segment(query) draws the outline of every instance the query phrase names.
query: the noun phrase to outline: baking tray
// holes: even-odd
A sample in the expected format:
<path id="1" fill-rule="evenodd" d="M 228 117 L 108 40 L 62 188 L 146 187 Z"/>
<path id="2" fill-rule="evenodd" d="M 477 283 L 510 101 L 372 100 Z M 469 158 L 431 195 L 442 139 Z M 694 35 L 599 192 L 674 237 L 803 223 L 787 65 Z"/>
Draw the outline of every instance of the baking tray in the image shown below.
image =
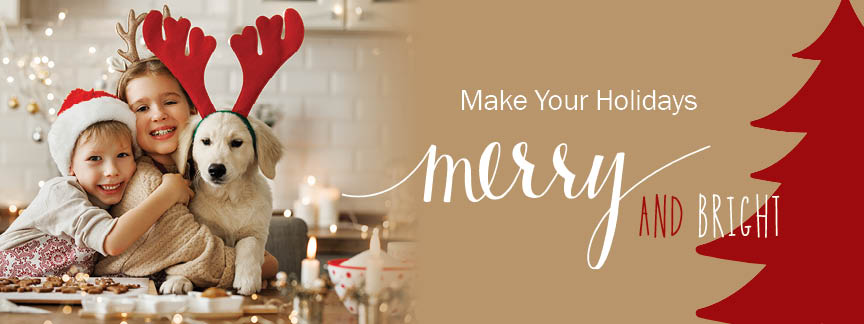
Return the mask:
<path id="1" fill-rule="evenodd" d="M 9 300 L 16 303 L 39 304 L 69 304 L 78 305 L 86 294 L 80 291 L 75 293 L 50 292 L 46 293 L 30 292 L 0 292 L 0 298 Z M 154 283 L 147 278 L 107 277 L 91 277 L 86 280 L 88 283 L 95 284 L 96 279 L 109 278 L 120 284 L 138 284 L 140 288 L 131 289 L 123 294 L 116 294 L 109 291 L 105 291 L 99 296 L 133 296 L 145 294 L 157 294 Z M 46 277 L 38 277 L 44 282 Z"/>

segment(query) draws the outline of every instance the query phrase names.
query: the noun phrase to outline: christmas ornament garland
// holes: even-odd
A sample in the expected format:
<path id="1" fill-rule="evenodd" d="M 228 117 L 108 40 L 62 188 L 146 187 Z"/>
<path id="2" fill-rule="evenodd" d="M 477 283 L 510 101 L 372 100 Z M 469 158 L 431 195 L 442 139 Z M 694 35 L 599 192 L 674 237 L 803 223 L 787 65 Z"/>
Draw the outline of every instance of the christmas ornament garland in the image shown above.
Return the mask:
<path id="1" fill-rule="evenodd" d="M 41 143 L 43 139 L 43 128 L 47 128 L 53 122 L 56 109 L 59 105 L 58 94 L 63 91 L 54 72 L 55 62 L 47 56 L 42 54 L 36 43 L 36 37 L 30 30 L 28 24 L 23 24 L 18 31 L 20 35 L 17 40 L 26 45 L 16 47 L 4 22 L 0 19 L 0 84 L 4 85 L 3 93 L 7 95 L 6 100 L 6 107 L 10 110 L 24 110 L 40 122 L 33 126 L 30 137 L 35 143 Z M 68 15 L 65 11 L 59 11 L 56 21 L 49 22 L 44 30 L 45 37 L 50 38 L 58 28 L 62 26 Z"/>

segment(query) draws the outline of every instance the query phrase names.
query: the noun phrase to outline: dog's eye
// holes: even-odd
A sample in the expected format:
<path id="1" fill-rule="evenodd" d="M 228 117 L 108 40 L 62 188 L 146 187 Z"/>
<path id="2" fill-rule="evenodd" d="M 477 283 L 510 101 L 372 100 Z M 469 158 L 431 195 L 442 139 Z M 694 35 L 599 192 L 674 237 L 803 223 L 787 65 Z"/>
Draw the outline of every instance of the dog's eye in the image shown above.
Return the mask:
<path id="1" fill-rule="evenodd" d="M 233 146 L 234 148 L 242 146 L 243 142 L 242 140 L 232 140 L 230 144 L 232 148 Z"/>
<path id="2" fill-rule="evenodd" d="M 211 144 L 211 140 L 209 138 L 205 138 L 201 140 L 202 144 L 206 146 L 209 146 Z"/>

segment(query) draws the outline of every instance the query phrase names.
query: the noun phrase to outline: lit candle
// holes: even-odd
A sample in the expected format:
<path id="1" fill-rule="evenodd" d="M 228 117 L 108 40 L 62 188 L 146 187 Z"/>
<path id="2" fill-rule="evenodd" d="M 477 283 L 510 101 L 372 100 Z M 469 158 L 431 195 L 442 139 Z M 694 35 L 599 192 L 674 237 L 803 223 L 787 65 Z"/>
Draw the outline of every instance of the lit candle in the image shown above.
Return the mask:
<path id="1" fill-rule="evenodd" d="M 301 283 L 303 287 L 309 289 L 314 287 L 315 282 L 319 275 L 320 267 L 320 262 L 315 258 L 317 250 L 317 240 L 313 235 L 309 240 L 307 247 L 307 258 L 301 262 Z"/>
<path id="2" fill-rule="evenodd" d="M 367 262 L 365 280 L 365 292 L 370 295 L 375 295 L 381 290 L 381 278 L 383 263 L 381 252 L 379 236 L 379 229 L 375 228 L 373 231 L 372 237 L 370 241 L 370 256 Z"/>

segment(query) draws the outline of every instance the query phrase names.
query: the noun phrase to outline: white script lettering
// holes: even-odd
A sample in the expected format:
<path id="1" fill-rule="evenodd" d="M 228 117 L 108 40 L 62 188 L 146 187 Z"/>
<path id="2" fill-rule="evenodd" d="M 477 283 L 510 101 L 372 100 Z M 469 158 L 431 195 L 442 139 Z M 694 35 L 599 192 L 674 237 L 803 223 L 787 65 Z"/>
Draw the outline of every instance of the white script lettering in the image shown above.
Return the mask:
<path id="1" fill-rule="evenodd" d="M 567 145 L 562 143 L 555 148 L 552 159 L 556 173 L 542 192 L 536 194 L 532 186 L 533 180 L 534 164 L 526 160 L 528 144 L 523 141 L 513 146 L 512 157 L 519 169 L 507 189 L 502 193 L 497 195 L 492 192 L 492 184 L 497 173 L 500 156 L 500 144 L 492 141 L 484 150 L 478 164 L 478 177 L 482 194 L 475 197 L 472 182 L 471 163 L 466 157 L 456 160 L 448 154 L 437 155 L 437 146 L 432 143 L 424 156 L 410 173 L 393 186 L 375 193 L 362 195 L 342 194 L 342 196 L 350 198 L 361 198 L 377 196 L 394 189 L 409 179 L 422 165 L 426 162 L 426 174 L 423 198 L 424 202 L 430 202 L 432 198 L 435 170 L 443 160 L 446 165 L 446 179 L 442 202 L 451 203 L 453 178 L 457 167 L 461 164 L 464 170 L 464 186 L 467 199 L 473 203 L 484 199 L 497 200 L 506 196 L 521 177 L 523 194 L 530 198 L 540 198 L 547 193 L 558 177 L 563 178 L 563 193 L 568 200 L 578 198 L 587 188 L 588 199 L 595 199 L 612 174 L 613 181 L 609 208 L 597 224 L 590 239 L 586 256 L 588 266 L 592 269 L 600 269 L 605 263 L 611 250 L 617 224 L 620 201 L 635 188 L 664 169 L 684 159 L 711 147 L 706 146 L 678 158 L 655 170 L 622 193 L 621 191 L 625 153 L 621 152 L 617 153 L 602 181 L 597 185 L 604 156 L 595 154 L 591 169 L 580 191 L 574 195 L 572 191 L 576 176 L 563 164 L 567 154 Z M 592 263 L 591 250 L 595 238 L 604 221 L 606 224 L 605 233 L 599 258 L 596 263 Z M 490 161 L 495 153 L 495 163 L 490 177 L 489 173 Z"/>

